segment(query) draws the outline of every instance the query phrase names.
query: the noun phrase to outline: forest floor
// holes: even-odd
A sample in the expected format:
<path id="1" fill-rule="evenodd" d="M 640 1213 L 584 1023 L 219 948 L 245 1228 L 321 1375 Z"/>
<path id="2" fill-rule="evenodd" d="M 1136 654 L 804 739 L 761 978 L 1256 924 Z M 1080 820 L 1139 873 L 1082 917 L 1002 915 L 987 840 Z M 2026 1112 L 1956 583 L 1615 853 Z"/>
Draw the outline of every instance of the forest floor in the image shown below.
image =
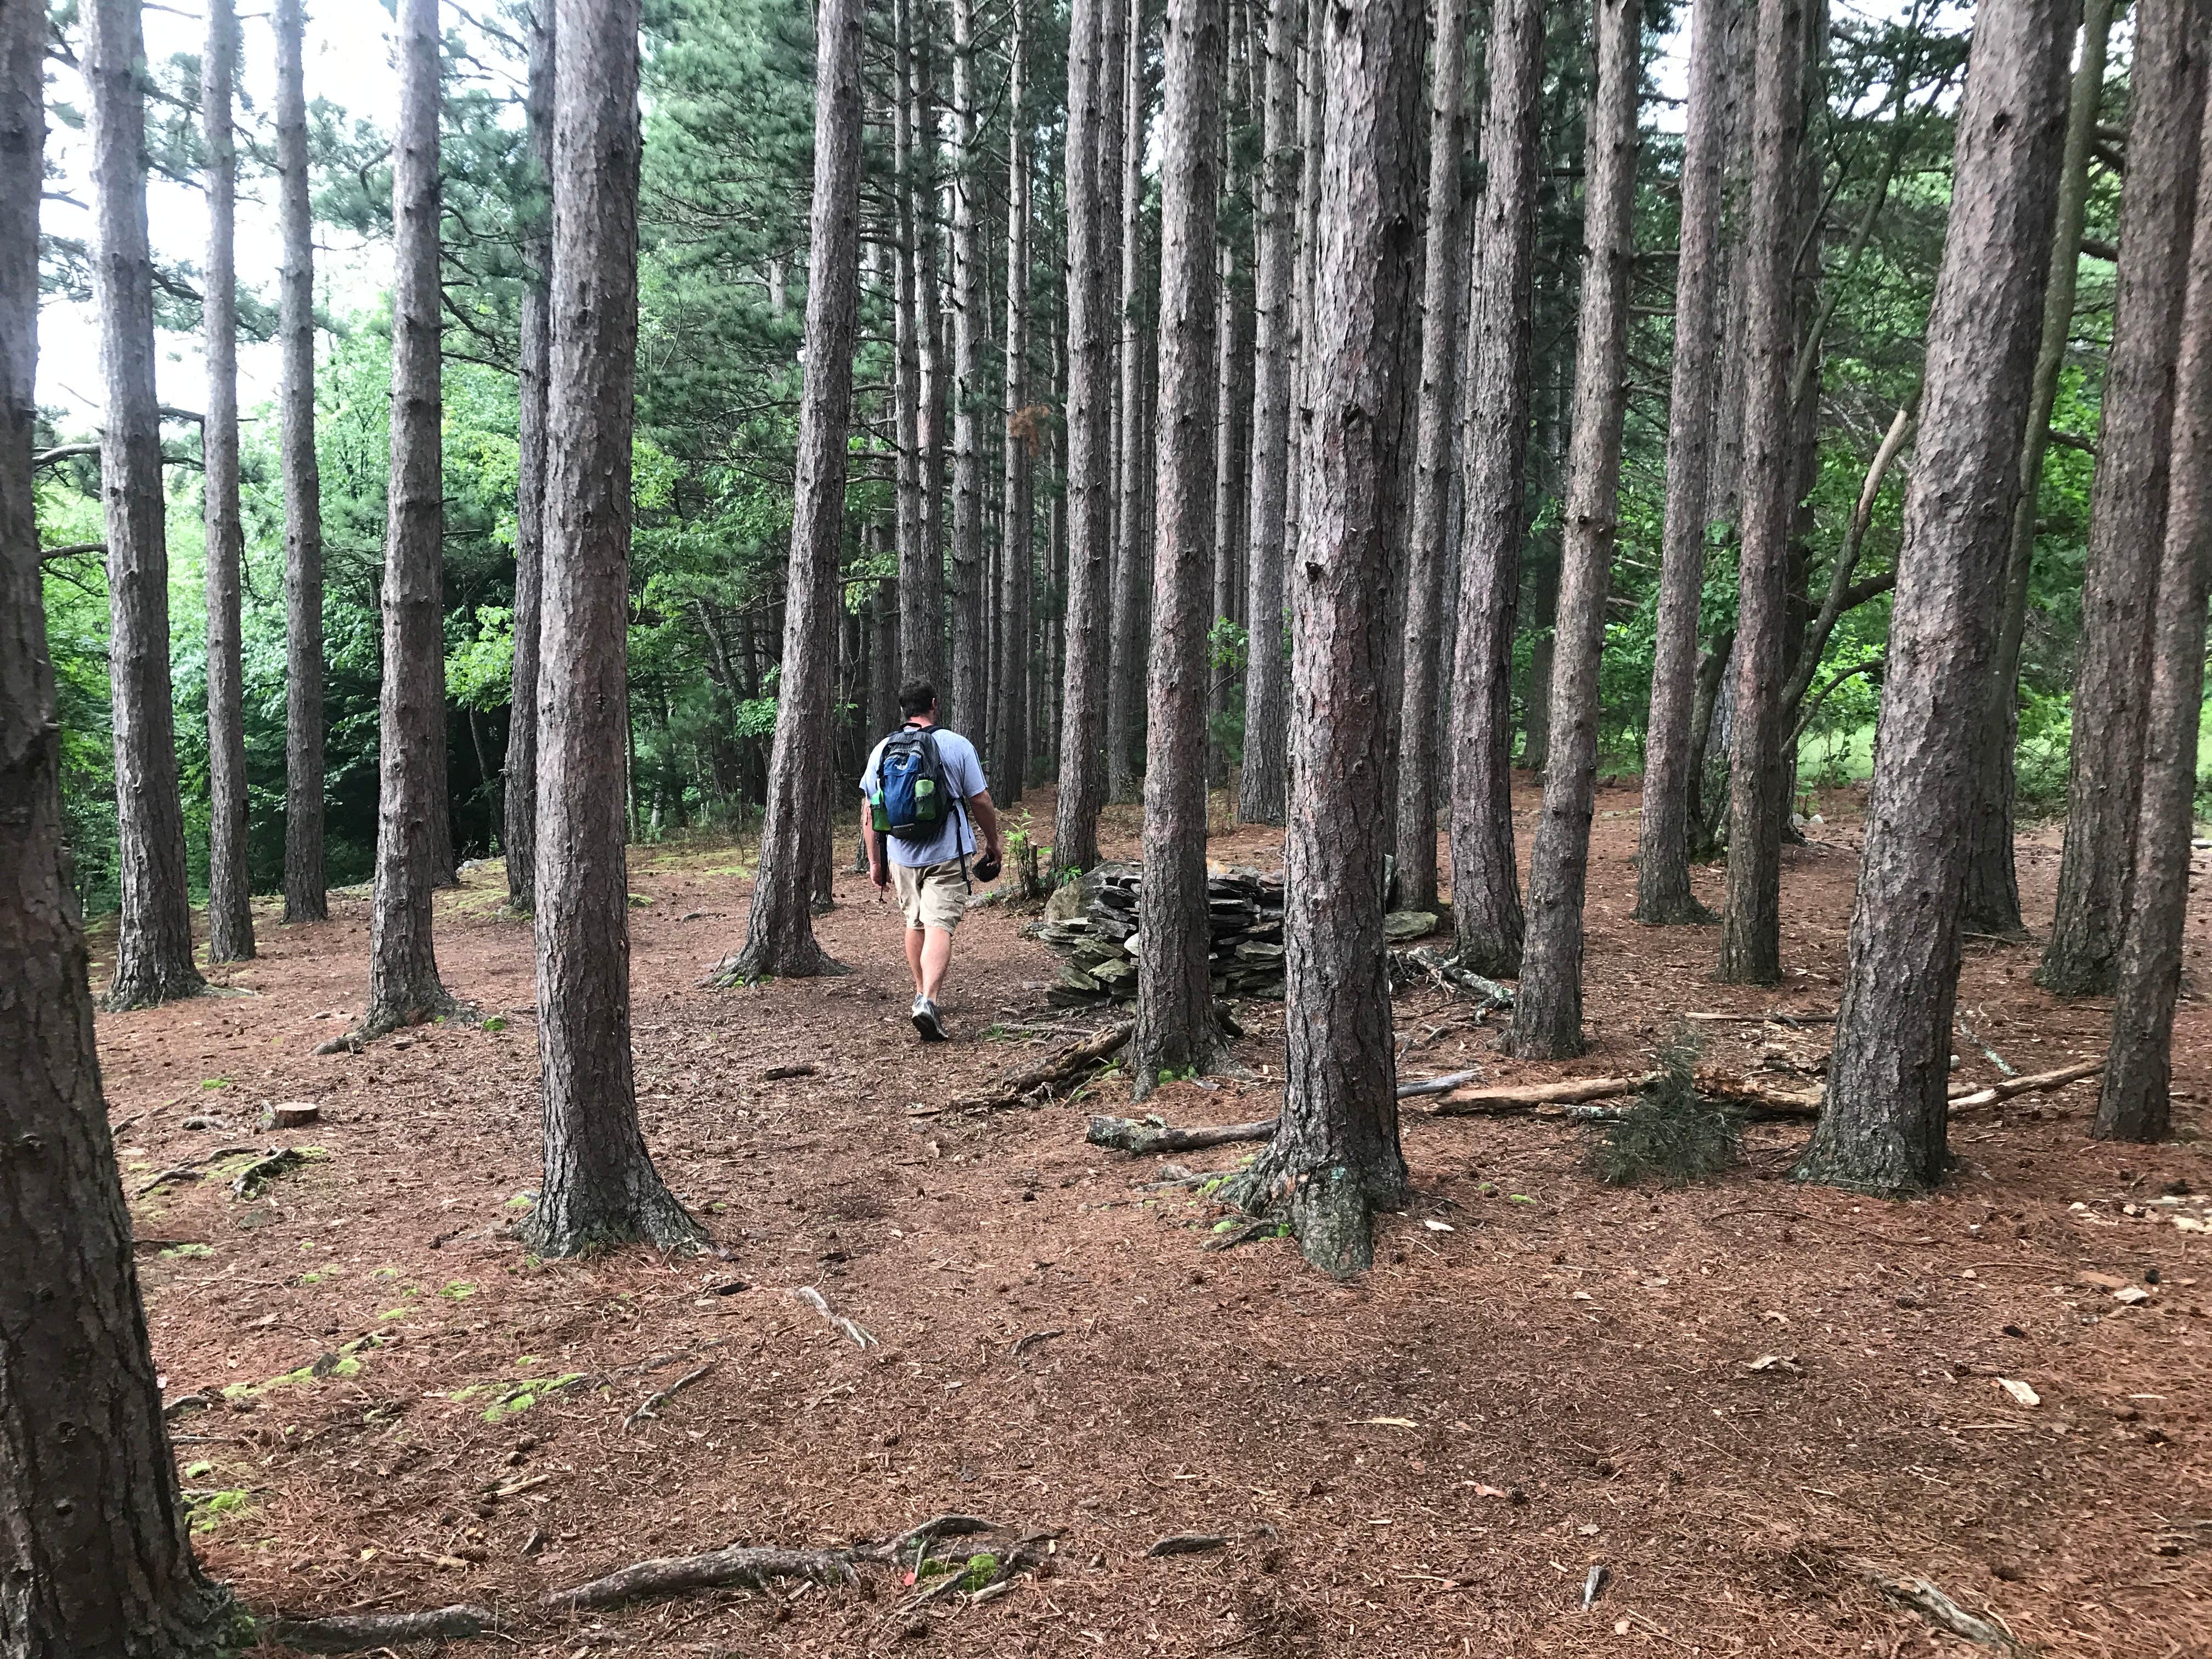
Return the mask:
<path id="1" fill-rule="evenodd" d="M 1385 1227 L 1372 1273 L 1336 1283 L 1277 1238 L 1208 1252 L 1219 1212 L 1082 1138 L 1088 1115 L 1127 1096 L 1115 1076 L 1072 1103 L 971 1115 L 950 1105 L 1085 1028 L 1043 1001 L 1055 961 L 995 904 L 963 926 L 946 1009 L 956 1042 L 923 1048 L 909 1029 L 897 919 L 854 876 L 817 929 L 849 976 L 708 992 L 696 981 L 742 937 L 749 869 L 726 846 L 633 849 L 635 1026 L 640 1105 L 659 1168 L 714 1232 L 722 1256 L 532 1261 L 510 1234 L 538 1173 L 532 945 L 491 864 L 439 899 L 439 953 L 448 985 L 501 1030 L 452 1022 L 319 1058 L 364 1000 L 368 905 L 344 896 L 326 925 L 287 928 L 260 916 L 261 959 L 220 975 L 229 994 L 98 1021 L 149 1323 L 167 1397 L 215 1396 L 171 1422 L 206 1565 L 256 1613 L 300 1615 L 489 1603 L 512 1619 L 504 1634 L 444 1650 L 538 1656 L 971 1654 L 1262 1656 L 1972 1650 L 1875 1589 L 1868 1568 L 1923 1579 L 2049 1653 L 2160 1656 L 2212 1651 L 2212 1174 L 2197 1139 L 2212 1068 L 2200 909 L 2176 1043 L 2181 1139 L 2151 1149 L 2087 1140 L 2094 1081 L 1956 1118 L 1957 1177 L 1932 1199 L 1888 1205 L 1789 1182 L 1803 1125 L 1753 1125 L 1740 1170 L 1674 1191 L 1604 1187 L 1562 1121 L 1405 1115 L 1414 1202 Z M 1532 1080 L 1638 1069 L 1682 1012 L 1834 1010 L 1860 823 L 1845 794 L 1785 865 L 1787 985 L 1778 993 L 1712 984 L 1713 932 L 1631 925 L 1635 793 L 1609 787 L 1599 802 L 1589 907 L 1591 1054 L 1571 1065 L 1513 1063 L 1436 991 L 1401 999 L 1405 1078 L 1479 1066 L 1488 1080 Z M 885 1538 L 946 1510 L 1054 1535 L 1047 1570 L 982 1604 L 946 1595 L 913 1613 L 890 1569 L 863 1567 L 860 1588 L 698 1592 L 575 1615 L 541 1611 L 538 1597 L 649 1556 Z M 2031 948 L 1972 940 L 1960 1001 L 1975 1034 L 2027 1073 L 2098 1051 L 2109 1008 L 2037 991 Z M 1281 1009 L 1255 1007 L 1240 1053 L 1261 1082 L 1171 1085 L 1151 1105 L 1179 1124 L 1264 1118 L 1279 1099 Z M 1706 1060 L 1735 1070 L 1820 1057 L 1824 1028 L 1715 1027 Z M 144 1191 L 185 1160 L 278 1143 L 317 1150 L 246 1200 L 226 1180 L 242 1152 Z M 2021 848 L 2030 916 L 2049 917 L 2057 842 L 2042 830 Z M 1244 829 L 1215 838 L 1215 858 L 1272 863 L 1280 837 Z M 319 1102 L 313 1128 L 258 1130 L 264 1103 Z M 1154 1541 L 1185 1531 L 1225 1534 L 1222 1550 L 1152 1559 Z M 811 1285 L 874 1338 L 860 1347 L 793 1291 Z M 1134 854 L 1134 811 L 1115 809 L 1109 850 Z M 1964 1038 L 1961 1077 L 1999 1074 Z M 699 1371 L 651 1415 L 641 1401 Z"/>

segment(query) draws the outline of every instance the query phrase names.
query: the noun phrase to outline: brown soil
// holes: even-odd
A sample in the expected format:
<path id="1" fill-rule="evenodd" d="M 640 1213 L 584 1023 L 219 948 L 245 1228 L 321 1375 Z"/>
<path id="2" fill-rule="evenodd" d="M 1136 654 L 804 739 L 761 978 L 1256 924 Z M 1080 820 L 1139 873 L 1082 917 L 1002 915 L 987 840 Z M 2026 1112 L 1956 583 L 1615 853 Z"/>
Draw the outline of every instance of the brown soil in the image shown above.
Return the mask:
<path id="1" fill-rule="evenodd" d="M 223 1146 L 297 1145 L 322 1155 L 246 1200 L 212 1177 L 134 1195 L 145 1300 L 168 1397 L 248 1384 L 254 1392 L 173 1421 L 186 1488 L 240 1494 L 204 1510 L 203 1557 L 255 1612 L 308 1614 L 487 1601 L 514 1615 L 508 1635 L 453 1652 L 857 1655 L 907 1646 L 976 1654 L 1246 1656 L 1966 1650 L 1872 1589 L 1859 1560 L 1923 1577 L 2051 1652 L 2156 1656 L 2212 1651 L 2209 1242 L 2196 1232 L 2212 1180 L 2195 1139 L 2208 1079 L 2206 1005 L 2185 1000 L 2176 1047 L 2184 1139 L 2151 1149 L 2085 1139 L 2093 1084 L 1959 1118 L 1957 1178 L 1936 1198 L 1892 1206 L 1788 1182 L 1801 1127 L 1757 1127 L 1739 1172 L 1680 1191 L 1603 1188 L 1561 1123 L 1407 1116 L 1416 1196 L 1358 1283 L 1316 1274 L 1279 1238 L 1210 1254 L 1211 1205 L 1138 1188 L 1158 1170 L 1085 1146 L 1085 1115 L 1127 1086 L 1037 1111 L 910 1114 L 988 1085 L 1083 1025 L 1043 1006 L 1053 959 L 996 906 L 963 927 L 946 1012 L 959 1041 L 924 1049 L 909 1030 L 896 921 L 850 877 L 819 930 L 850 976 L 710 993 L 694 982 L 742 933 L 747 872 L 730 848 L 679 845 L 634 852 L 635 1027 L 641 1110 L 660 1169 L 713 1230 L 726 1259 L 531 1261 L 507 1231 L 538 1172 L 529 933 L 500 917 L 495 866 L 440 900 L 447 982 L 505 1029 L 446 1024 L 328 1058 L 310 1054 L 363 1006 L 368 906 L 352 898 L 318 927 L 261 927 L 264 958 L 225 976 L 234 994 L 99 1020 L 126 1189 Z M 1501 1080 L 1635 1067 L 1685 1011 L 1833 1010 L 1850 902 L 1856 810 L 1842 799 L 1785 869 L 1789 983 L 1778 994 L 1711 984 L 1712 933 L 1631 925 L 1635 795 L 1601 798 L 1590 896 L 1592 1054 L 1570 1066 L 1505 1061 L 1435 992 L 1401 1000 L 1406 1077 L 1476 1066 Z M 1058 1532 L 1053 1571 L 987 1604 L 896 1613 L 904 1592 L 880 1569 L 864 1590 L 718 1591 L 555 1618 L 535 1598 L 649 1555 L 883 1537 L 947 1510 Z M 1960 1000 L 1976 1033 L 2026 1073 L 2095 1051 L 2108 1011 L 2035 990 L 2030 949 L 1973 941 Z M 1824 1029 L 1717 1028 L 1707 1061 L 1735 1068 L 1816 1061 Z M 1168 1087 L 1154 1103 L 1172 1122 L 1248 1121 L 1275 1109 L 1267 1081 Z M 2022 845 L 2031 912 L 2049 915 L 2056 837 Z M 1255 1010 L 1243 1059 L 1279 1076 L 1280 1009 Z M 810 1285 L 880 1340 L 864 1352 L 790 1291 Z M 1227 1534 L 1225 1551 L 1147 1560 L 1157 1538 L 1194 1529 Z M 319 1102 L 313 1129 L 256 1130 L 263 1103 Z M 1216 838 L 1218 857 L 1271 860 L 1276 842 L 1245 830 Z M 623 1425 L 646 1395 L 711 1361 L 654 1419 Z M 1591 1611 L 1580 1605 L 1592 1563 L 1611 1574 Z M 1998 1075 L 1963 1038 L 1961 1077 Z"/>

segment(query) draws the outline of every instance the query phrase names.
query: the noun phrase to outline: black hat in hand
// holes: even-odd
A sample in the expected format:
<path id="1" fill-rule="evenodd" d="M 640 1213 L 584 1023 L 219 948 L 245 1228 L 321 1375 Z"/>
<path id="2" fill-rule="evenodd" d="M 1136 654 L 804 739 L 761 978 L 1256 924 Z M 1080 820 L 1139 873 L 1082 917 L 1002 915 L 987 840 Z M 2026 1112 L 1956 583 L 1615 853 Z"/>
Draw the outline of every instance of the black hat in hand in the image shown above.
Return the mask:
<path id="1" fill-rule="evenodd" d="M 973 866 L 973 873 L 977 880 L 987 883 L 993 881 L 1000 875 L 1003 867 L 1002 860 L 996 854 L 987 852 Z"/>

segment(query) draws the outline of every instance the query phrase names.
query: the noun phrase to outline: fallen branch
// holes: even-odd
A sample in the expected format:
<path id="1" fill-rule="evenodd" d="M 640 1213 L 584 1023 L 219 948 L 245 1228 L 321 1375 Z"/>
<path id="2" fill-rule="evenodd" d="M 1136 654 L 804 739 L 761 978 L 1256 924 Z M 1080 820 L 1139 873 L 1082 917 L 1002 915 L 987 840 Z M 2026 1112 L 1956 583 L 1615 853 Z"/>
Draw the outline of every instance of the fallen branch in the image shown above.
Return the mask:
<path id="1" fill-rule="evenodd" d="M 1793 1013 L 1778 1011 L 1754 1014 L 1694 1012 L 1683 1014 L 1681 1018 L 1690 1022 L 1713 1024 L 1775 1024 L 1791 1028 L 1833 1024 L 1837 1017 L 1834 1013 Z"/>
<path id="2" fill-rule="evenodd" d="M 1158 1122 L 1101 1115 L 1091 1118 L 1085 1137 L 1089 1143 L 1141 1156 L 1200 1150 L 1230 1143 L 1269 1139 L 1275 1131 L 1276 1118 L 1241 1124 L 1178 1128 Z"/>
<path id="3" fill-rule="evenodd" d="M 1156 1541 L 1146 1553 L 1148 1559 L 1208 1552 L 1227 1547 L 1230 1540 L 1225 1535 L 1198 1533 L 1170 1534 Z"/>
<path id="4" fill-rule="evenodd" d="M 710 1361 L 685 1374 L 667 1388 L 653 1393 L 642 1401 L 623 1419 L 623 1427 L 627 1429 L 638 1421 L 652 1419 L 658 1415 L 658 1409 L 675 1395 L 713 1370 L 720 1361 Z"/>
<path id="5" fill-rule="evenodd" d="M 1977 1047 L 2008 1079 L 2018 1076 L 2017 1069 L 2009 1063 L 1968 1025 L 1964 1018 L 1954 1014 L 1954 1023 L 1959 1032 Z"/>
<path id="6" fill-rule="evenodd" d="M 1472 1069 L 1430 1079 L 1397 1085 L 1395 1097 L 1400 1101 L 1437 1094 L 1445 1093 L 1474 1082 L 1480 1075 L 1479 1071 Z"/>
<path id="7" fill-rule="evenodd" d="M 812 1286 L 795 1287 L 791 1292 L 818 1312 L 843 1334 L 864 1350 L 878 1344 L 878 1340 L 871 1332 L 836 1310 L 821 1291 Z"/>
<path id="8" fill-rule="evenodd" d="M 1012 1350 L 1011 1357 L 1018 1360 L 1031 1346 L 1063 1335 L 1065 1331 L 1059 1328 L 1049 1328 L 1025 1334 L 1015 1343 Z"/>
<path id="9" fill-rule="evenodd" d="M 571 1611 L 608 1607 L 628 1600 L 730 1586 L 760 1589 L 776 1578 L 799 1578 L 828 1585 L 848 1585 L 858 1583 L 849 1552 L 840 1550 L 797 1550 L 767 1547 L 733 1547 L 693 1556 L 647 1559 L 569 1589 L 548 1593 L 542 1604 L 553 1611 Z"/>
<path id="10" fill-rule="evenodd" d="M 1936 1626 L 1963 1638 L 2008 1653 L 2020 1652 L 2019 1644 L 2000 1623 L 1970 1613 L 1929 1581 L 1917 1577 L 1896 1577 L 1871 1563 L 1853 1564 L 1882 1595 L 1917 1612 Z"/>
<path id="11" fill-rule="evenodd" d="M 349 1614 L 306 1620 L 276 1620 L 267 1626 L 267 1632 L 283 1645 L 314 1653 L 350 1653 L 422 1640 L 478 1637 L 497 1627 L 496 1615 L 486 1607 L 457 1605 L 429 1611 L 400 1613 Z"/>
<path id="12" fill-rule="evenodd" d="M 1006 1091 L 1018 1097 L 1085 1079 L 1129 1041 L 1133 1030 L 1133 1021 L 1123 1021 L 1108 1026 L 1079 1042 L 1066 1047 L 1042 1065 L 1006 1078 Z"/>
<path id="13" fill-rule="evenodd" d="M 1458 1088 L 1441 1097 L 1431 1109 L 1436 1115 L 1500 1115 L 1534 1109 L 1540 1106 L 1602 1100 L 1633 1093 L 1655 1073 L 1565 1080 L 1541 1085 Z"/>
<path id="14" fill-rule="evenodd" d="M 2049 1091 L 2094 1075 L 2104 1070 L 2105 1060 L 2100 1057 L 2043 1073 L 2013 1077 L 1990 1086 L 1961 1085 L 1950 1091 L 1949 1104 L 1955 1110 L 1995 1103 L 2023 1093 Z"/>
<path id="15" fill-rule="evenodd" d="M 1510 1008 L 1515 1000 L 1513 988 L 1460 966 L 1457 963 L 1429 945 L 1390 953 L 1409 976 L 1425 976 L 1449 994 L 1468 994 L 1482 998 L 1488 1007 Z"/>

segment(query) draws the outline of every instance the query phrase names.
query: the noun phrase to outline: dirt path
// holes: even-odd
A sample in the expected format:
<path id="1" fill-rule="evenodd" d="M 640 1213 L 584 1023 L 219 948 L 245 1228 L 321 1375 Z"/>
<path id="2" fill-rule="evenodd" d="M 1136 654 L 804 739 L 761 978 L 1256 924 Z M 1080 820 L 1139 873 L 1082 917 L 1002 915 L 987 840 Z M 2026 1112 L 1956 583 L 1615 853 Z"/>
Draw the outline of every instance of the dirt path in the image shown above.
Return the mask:
<path id="1" fill-rule="evenodd" d="M 1212 1206 L 1139 1188 L 1158 1170 L 1084 1146 L 1088 1101 L 1029 1112 L 921 1115 L 1063 1038 L 988 1028 L 1070 1024 L 1042 1000 L 1054 963 L 997 907 L 964 927 L 946 1012 L 960 1041 L 923 1049 L 909 1030 L 896 921 L 853 878 L 819 931 L 851 975 L 720 994 L 694 982 L 742 933 L 748 872 L 728 848 L 634 852 L 635 1038 L 647 1134 L 671 1183 L 711 1225 L 726 1259 L 534 1263 L 503 1233 L 538 1178 L 529 934 L 500 919 L 495 867 L 440 901 L 447 981 L 504 1029 L 426 1027 L 355 1054 L 312 1055 L 363 1001 L 368 907 L 352 899 L 313 928 L 260 924 L 265 957 L 228 977 L 236 994 L 99 1020 L 127 1191 L 218 1147 L 285 1143 L 319 1152 L 249 1201 L 217 1179 L 176 1181 L 135 1199 L 147 1309 L 169 1397 L 217 1395 L 173 1419 L 185 1487 L 204 1494 L 202 1553 L 256 1611 L 317 1613 L 488 1601 L 518 1612 L 510 1638 L 447 1650 L 532 1656 L 860 1654 L 917 1646 L 965 1654 L 1280 1656 L 1966 1650 L 1878 1595 L 1852 1564 L 1864 1558 L 1924 1577 L 2052 1653 L 2162 1656 L 2212 1651 L 2206 1236 L 2212 1180 L 2194 1139 L 2208 1081 L 2206 1005 L 2185 1000 L 2178 1042 L 2185 1141 L 2150 1150 L 2085 1140 L 2091 1085 L 1958 1120 L 1959 1177 L 1936 1199 L 1893 1206 L 1787 1182 L 1796 1130 L 1757 1129 L 1745 1168 L 1716 1184 L 1657 1194 L 1604 1188 L 1584 1173 L 1577 1135 L 1559 1124 L 1407 1117 L 1416 1198 L 1357 1285 L 1313 1273 L 1280 1239 L 1211 1253 Z M 1601 799 L 1589 912 L 1595 1053 L 1570 1067 L 1504 1061 L 1432 992 L 1401 1000 L 1408 1076 L 1478 1066 L 1498 1080 L 1591 1073 L 1637 1064 L 1683 1011 L 1833 1010 L 1857 829 L 1846 806 L 1785 869 L 1787 988 L 1753 994 L 1709 983 L 1713 934 L 1631 926 L 1635 795 Z M 1058 1533 L 1052 1571 L 988 1604 L 897 1614 L 897 1589 L 708 1593 L 556 1618 L 535 1597 L 647 1556 L 884 1536 L 948 1510 Z M 2030 951 L 1974 942 L 1960 1001 L 1978 1035 L 2025 1073 L 2093 1052 L 2106 1012 L 2035 991 Z M 1156 1108 L 1174 1121 L 1244 1121 L 1275 1109 L 1266 1081 L 1164 1090 Z M 1817 1059 L 1824 1030 L 1720 1027 L 1714 1063 Z M 2056 841 L 2023 845 L 2031 914 L 2048 916 Z M 1243 1057 L 1279 1074 L 1280 1011 L 1256 1012 Z M 789 1291 L 811 1285 L 877 1340 L 863 1350 Z M 1224 1551 L 1147 1560 L 1154 1540 L 1186 1530 L 1226 1534 Z M 258 1131 L 261 1103 L 319 1102 L 314 1128 Z M 641 1400 L 706 1365 L 654 1418 L 624 1425 Z M 1262 836 L 1218 837 L 1217 857 L 1273 859 Z M 1592 1563 L 1611 1574 L 1591 1611 L 1579 1605 Z M 1998 1075 L 1963 1038 L 1961 1077 Z M 2189 962 L 2201 977 L 2208 917 L 2197 915 Z"/>

